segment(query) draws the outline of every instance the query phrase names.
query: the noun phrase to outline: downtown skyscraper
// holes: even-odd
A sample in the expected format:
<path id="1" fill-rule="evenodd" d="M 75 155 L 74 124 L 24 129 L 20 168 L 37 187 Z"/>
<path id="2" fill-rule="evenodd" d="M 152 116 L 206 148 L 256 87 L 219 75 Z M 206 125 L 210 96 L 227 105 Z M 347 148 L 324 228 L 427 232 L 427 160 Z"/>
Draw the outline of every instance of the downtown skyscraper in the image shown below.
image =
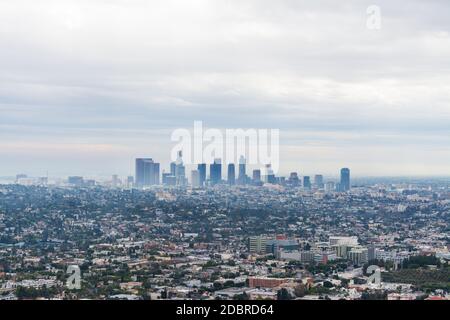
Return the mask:
<path id="1" fill-rule="evenodd" d="M 221 159 L 215 159 L 213 164 L 210 165 L 210 181 L 212 185 L 215 185 L 219 183 L 222 179 L 222 170 Z"/>
<path id="2" fill-rule="evenodd" d="M 229 185 L 235 185 L 236 180 L 235 177 L 235 165 L 231 163 L 229 165 L 228 163 L 227 181 Z"/>
<path id="3" fill-rule="evenodd" d="M 160 164 L 155 162 L 154 162 L 152 158 L 137 158 L 135 161 L 135 177 L 136 187 L 140 188 L 153 185 L 158 185 L 160 182 L 159 176 L 160 174 Z"/>
<path id="4" fill-rule="evenodd" d="M 200 164 L 198 164 L 197 169 L 199 172 L 200 186 L 204 186 L 206 181 L 206 164 L 204 163 Z"/>
<path id="5" fill-rule="evenodd" d="M 239 169 L 238 182 L 240 185 L 244 185 L 245 184 L 247 179 L 246 172 L 246 162 L 245 158 L 241 155 L 239 161 Z"/>
<path id="6" fill-rule="evenodd" d="M 346 168 L 342 168 L 340 172 L 340 190 L 338 190 L 344 192 L 350 190 L 350 169 Z"/>

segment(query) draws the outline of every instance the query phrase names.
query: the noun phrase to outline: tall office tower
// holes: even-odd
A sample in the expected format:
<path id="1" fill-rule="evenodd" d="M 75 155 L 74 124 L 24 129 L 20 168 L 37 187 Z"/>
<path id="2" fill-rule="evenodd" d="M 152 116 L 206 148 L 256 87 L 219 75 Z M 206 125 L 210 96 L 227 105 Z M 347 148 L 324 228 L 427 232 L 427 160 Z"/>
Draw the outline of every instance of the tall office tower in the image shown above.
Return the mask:
<path id="1" fill-rule="evenodd" d="M 135 175 L 136 179 L 136 186 L 140 188 L 153 185 L 158 185 L 159 183 L 160 164 L 155 162 L 150 158 L 136 158 L 136 171 Z"/>
<path id="2" fill-rule="evenodd" d="M 191 183 L 192 187 L 197 188 L 201 187 L 200 180 L 200 172 L 197 170 L 192 170 L 191 173 Z"/>
<path id="3" fill-rule="evenodd" d="M 135 161 L 135 171 L 136 187 L 140 188 L 146 185 L 150 179 L 149 178 L 150 173 L 148 172 L 150 171 L 148 162 L 149 163 L 153 163 L 153 160 L 150 158 L 145 158 L 147 159 L 141 158 L 137 158 Z"/>
<path id="4" fill-rule="evenodd" d="M 167 178 L 171 176 L 171 173 L 166 173 L 163 169 L 162 176 L 162 183 L 163 185 L 167 185 Z"/>
<path id="5" fill-rule="evenodd" d="M 327 182 L 325 185 L 325 191 L 330 192 L 331 192 L 336 190 L 336 186 L 334 182 L 330 181 L 331 182 Z"/>
<path id="6" fill-rule="evenodd" d="M 324 187 L 323 175 L 315 175 L 314 180 L 314 184 L 317 188 L 321 189 L 325 188 Z"/>
<path id="7" fill-rule="evenodd" d="M 185 166 L 181 163 L 182 164 L 177 164 L 176 169 L 175 175 L 176 179 L 176 184 L 179 185 L 185 185 L 186 174 L 185 170 Z"/>
<path id="8" fill-rule="evenodd" d="M 199 171 L 200 179 L 200 185 L 203 186 L 205 185 L 206 179 L 206 164 L 202 163 L 204 164 L 198 164 L 197 170 Z"/>
<path id="9" fill-rule="evenodd" d="M 37 181 L 37 184 L 41 186 L 47 186 L 48 182 L 48 177 L 39 177 Z"/>
<path id="10" fill-rule="evenodd" d="M 290 185 L 294 187 L 300 186 L 300 180 L 298 176 L 297 172 L 291 172 L 288 180 L 289 184 Z"/>
<path id="11" fill-rule="evenodd" d="M 308 176 L 304 176 L 303 179 L 303 185 L 304 189 L 311 189 L 311 184 L 310 177 Z"/>
<path id="12" fill-rule="evenodd" d="M 28 176 L 25 174 L 18 174 L 17 173 L 15 182 L 17 183 L 22 179 L 26 179 Z"/>
<path id="13" fill-rule="evenodd" d="M 222 168 L 221 163 L 221 159 L 215 159 L 213 164 L 210 165 L 210 176 L 211 184 L 214 185 L 219 184 L 222 178 L 221 175 Z"/>
<path id="14" fill-rule="evenodd" d="M 362 265 L 368 262 L 368 249 L 363 247 L 353 247 L 347 254 L 347 259 L 352 261 L 354 265 Z"/>
<path id="15" fill-rule="evenodd" d="M 68 184 L 70 184 L 74 186 L 82 186 L 84 184 L 84 180 L 83 177 L 79 176 L 72 176 L 68 177 Z"/>
<path id="16" fill-rule="evenodd" d="M 275 184 L 277 183 L 277 179 L 275 175 L 274 174 L 270 174 L 268 175 L 267 176 L 267 183 L 271 184 Z"/>
<path id="17" fill-rule="evenodd" d="M 158 163 L 154 163 L 153 166 L 153 177 L 152 181 L 154 185 L 159 185 L 160 183 L 160 164 Z"/>
<path id="18" fill-rule="evenodd" d="M 127 179 L 127 186 L 128 188 L 132 188 L 134 184 L 134 177 L 132 176 L 128 176 Z"/>
<path id="19" fill-rule="evenodd" d="M 255 253 L 262 254 L 266 253 L 266 247 L 267 239 L 262 236 L 250 236 L 248 240 L 248 249 L 250 253 Z"/>
<path id="20" fill-rule="evenodd" d="M 170 174 L 171 176 L 175 176 L 176 174 L 176 164 L 177 166 L 176 162 L 171 162 L 170 165 Z"/>
<path id="21" fill-rule="evenodd" d="M 233 164 L 228 164 L 228 170 L 227 177 L 229 186 L 230 185 L 235 185 L 235 165 Z"/>
<path id="22" fill-rule="evenodd" d="M 239 184 L 244 185 L 246 182 L 246 159 L 241 154 L 239 161 L 239 167 L 238 182 Z"/>
<path id="23" fill-rule="evenodd" d="M 182 151 L 178 151 L 178 156 L 176 162 L 175 170 L 176 184 L 179 185 L 186 185 L 186 178 L 185 167 L 183 163 L 182 156 Z"/>
<path id="24" fill-rule="evenodd" d="M 170 186 L 176 186 L 177 180 L 176 182 L 176 177 L 172 175 L 169 173 L 163 173 L 162 176 L 163 181 L 161 182 L 165 185 Z"/>
<path id="25" fill-rule="evenodd" d="M 84 185 L 88 187 L 92 187 L 96 185 L 97 184 L 95 180 L 91 179 L 86 180 L 84 181 Z"/>
<path id="26" fill-rule="evenodd" d="M 369 245 L 368 250 L 368 261 L 374 260 L 376 257 L 376 250 L 374 245 Z"/>
<path id="27" fill-rule="evenodd" d="M 276 182 L 276 178 L 274 173 L 271 167 L 271 164 L 267 164 L 265 167 L 266 173 L 266 179 L 265 179 L 267 183 L 271 184 L 275 184 Z"/>
<path id="28" fill-rule="evenodd" d="M 253 176 L 252 174 L 253 182 L 256 183 L 260 183 L 261 181 L 261 170 L 257 169 L 255 170 L 253 170 Z"/>
<path id="29" fill-rule="evenodd" d="M 343 191 L 343 192 L 351 190 L 350 189 L 350 169 L 346 168 L 342 168 L 340 174 L 341 172 L 340 183 L 340 190 L 338 191 Z"/>

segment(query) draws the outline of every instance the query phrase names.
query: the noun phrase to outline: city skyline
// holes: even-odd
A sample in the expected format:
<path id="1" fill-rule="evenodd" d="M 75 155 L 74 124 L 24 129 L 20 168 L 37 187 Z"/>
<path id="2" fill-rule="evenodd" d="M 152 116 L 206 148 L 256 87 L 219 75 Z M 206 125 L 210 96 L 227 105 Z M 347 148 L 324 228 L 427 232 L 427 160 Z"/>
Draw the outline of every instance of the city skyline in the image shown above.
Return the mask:
<path id="1" fill-rule="evenodd" d="M 270 164 L 265 165 L 262 177 L 261 174 L 261 169 L 253 169 L 251 175 L 247 175 L 247 166 L 245 157 L 239 156 L 238 175 L 236 180 L 236 172 L 234 163 L 230 163 L 226 166 L 222 166 L 222 159 L 218 158 L 214 159 L 213 163 L 197 163 L 197 169 L 191 170 L 191 179 L 188 178 L 184 162 L 183 161 L 182 151 L 177 151 L 177 160 L 170 163 L 170 171 L 167 172 L 163 169 L 160 173 L 160 163 L 155 162 L 152 158 L 137 158 L 135 161 L 135 173 L 133 187 L 141 188 L 158 185 L 181 186 L 203 187 L 224 184 L 231 186 L 236 185 L 250 185 L 261 186 L 265 183 L 272 184 L 286 185 L 292 187 L 297 187 L 301 186 L 305 189 L 311 190 L 313 186 L 318 189 L 330 189 L 340 192 L 346 192 L 351 189 L 350 168 L 341 168 L 339 181 L 331 187 L 328 186 L 329 180 L 325 185 L 323 179 L 323 175 L 315 174 L 313 184 L 309 175 L 298 178 L 298 172 L 291 172 L 288 178 L 284 176 L 278 176 L 272 169 Z M 114 181 L 118 179 L 117 175 L 113 175 L 113 185 L 118 186 Z M 127 186 L 133 177 L 129 176 L 127 180 Z M 226 175 L 222 174 L 226 169 Z M 209 165 L 209 176 L 207 169 Z M 162 177 L 161 184 L 159 178 Z"/>
<path id="2" fill-rule="evenodd" d="M 130 176 L 135 176 L 135 158 L 131 161 L 133 168 L 129 171 L 124 171 L 120 173 L 116 171 L 97 173 L 90 170 L 83 172 L 68 169 L 59 174 L 54 174 L 50 171 L 46 170 L 40 170 L 37 174 L 28 170 L 21 170 L 2 175 L 0 175 L 0 180 L 5 182 L 16 178 L 17 175 L 25 175 L 30 178 L 34 178 L 47 177 L 51 179 L 66 179 L 71 176 L 82 176 L 91 179 L 97 179 L 100 181 L 105 181 L 116 175 L 122 178 L 126 178 Z M 362 174 L 352 171 L 352 178 L 361 179 L 405 179 L 405 180 L 417 178 L 418 179 L 445 179 L 450 178 L 450 174 L 421 175 L 417 174 L 409 175 L 396 175 L 382 174 L 378 175 Z M 301 167 L 297 167 L 290 171 L 282 171 L 276 175 L 288 178 L 293 172 L 308 176 L 313 180 L 318 175 L 328 179 L 339 180 L 341 167 L 336 166 L 334 172 L 325 172 L 320 170 L 304 171 Z M 261 171 L 265 166 L 246 165 L 247 176 L 251 178 L 253 170 Z M 157 160 L 161 165 L 160 172 L 160 179 L 164 173 L 170 173 L 170 162 L 162 163 Z M 193 164 L 189 165 L 185 165 L 186 177 L 193 171 L 198 169 L 198 164 Z M 228 165 L 222 167 L 221 172 L 223 177 L 227 178 L 228 169 Z M 230 164 L 235 165 L 236 181 L 238 180 L 238 164 Z M 208 173 L 210 163 L 202 163 L 208 166 Z"/>

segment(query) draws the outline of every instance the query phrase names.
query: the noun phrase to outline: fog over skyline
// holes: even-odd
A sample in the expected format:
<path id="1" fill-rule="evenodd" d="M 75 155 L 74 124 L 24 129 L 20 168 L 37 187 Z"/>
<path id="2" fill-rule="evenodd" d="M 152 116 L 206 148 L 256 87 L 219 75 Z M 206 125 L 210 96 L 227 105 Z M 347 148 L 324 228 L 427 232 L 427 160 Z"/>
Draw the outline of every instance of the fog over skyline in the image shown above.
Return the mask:
<path id="1" fill-rule="evenodd" d="M 186 1 L 102 0 L 0 1 L 0 177 L 24 172 L 33 175 L 88 175 L 133 174 L 135 157 L 152 157 L 167 170 L 171 151 L 175 143 L 170 141 L 171 132 L 178 128 L 192 129 L 194 121 L 199 120 L 211 128 L 257 128 L 280 129 L 280 175 L 295 171 L 307 174 L 337 175 L 340 167 L 349 167 L 355 176 L 450 176 L 450 59 L 450 2 L 442 0 L 426 1 L 346 1 L 256 0 L 240 1 L 196 0 Z M 366 27 L 368 5 L 378 5 L 381 10 L 381 30 L 371 30 Z"/>

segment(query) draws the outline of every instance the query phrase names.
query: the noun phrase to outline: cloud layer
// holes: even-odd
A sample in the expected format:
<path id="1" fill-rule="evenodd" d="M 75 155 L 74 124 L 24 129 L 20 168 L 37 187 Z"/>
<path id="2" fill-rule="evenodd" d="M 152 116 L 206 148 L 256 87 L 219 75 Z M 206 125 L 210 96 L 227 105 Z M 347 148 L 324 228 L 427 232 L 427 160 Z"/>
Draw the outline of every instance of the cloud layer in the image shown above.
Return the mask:
<path id="1" fill-rule="evenodd" d="M 192 128 L 193 120 L 202 120 L 206 126 L 221 128 L 279 128 L 281 132 L 281 172 L 295 171 L 305 173 L 334 173 L 342 166 L 350 166 L 357 175 L 449 175 L 450 168 L 450 26 L 448 1 L 377 1 L 382 17 L 380 30 L 369 30 L 366 26 L 368 1 L 268 1 L 168 0 L 162 1 L 127 0 L 0 1 L 0 176 L 23 172 L 39 175 L 49 171 L 51 175 L 132 173 L 134 156 L 151 156 L 163 162 L 169 161 L 171 131 L 180 127 Z"/>

